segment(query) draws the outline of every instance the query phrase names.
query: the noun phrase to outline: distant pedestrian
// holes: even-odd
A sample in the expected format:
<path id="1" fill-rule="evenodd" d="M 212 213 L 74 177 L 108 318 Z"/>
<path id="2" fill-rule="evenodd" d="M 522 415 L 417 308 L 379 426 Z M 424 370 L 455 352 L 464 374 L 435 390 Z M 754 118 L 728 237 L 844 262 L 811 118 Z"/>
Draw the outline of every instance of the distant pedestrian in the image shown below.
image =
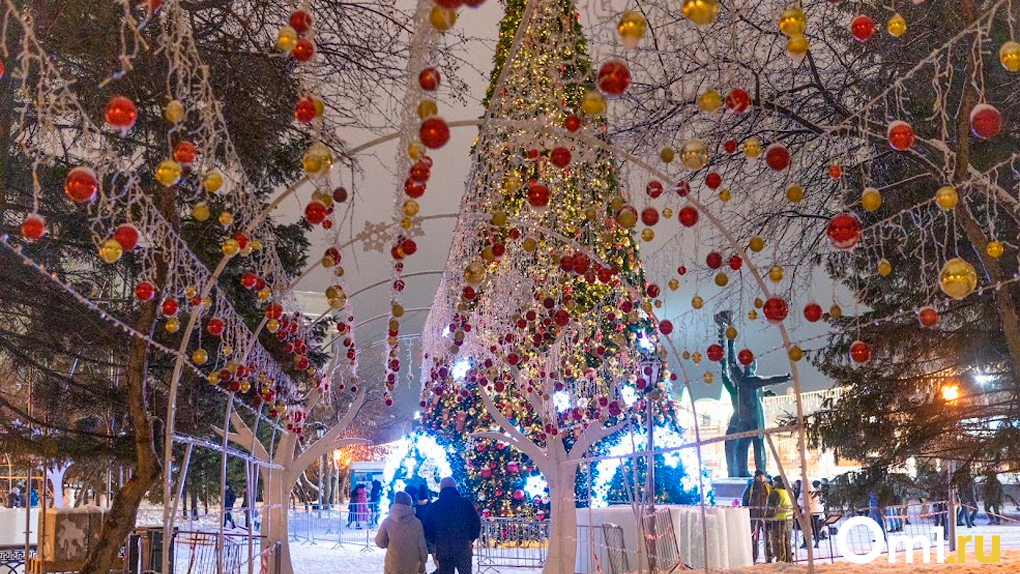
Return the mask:
<path id="1" fill-rule="evenodd" d="M 787 490 L 781 477 L 774 477 L 774 487 L 768 498 L 768 517 L 773 519 L 771 531 L 773 550 L 779 562 L 793 562 L 791 542 L 791 532 L 793 512 L 793 499 Z"/>
<path id="2" fill-rule="evenodd" d="M 236 502 L 237 496 L 230 483 L 227 483 L 225 488 L 223 501 L 224 513 L 223 525 L 225 528 L 228 522 L 229 522 L 231 528 L 236 528 L 236 525 L 232 516 L 232 511 L 233 507 Z"/>
<path id="3" fill-rule="evenodd" d="M 765 521 L 768 499 L 771 490 L 766 481 L 764 472 L 759 469 L 755 471 L 754 479 L 749 480 L 741 499 L 742 505 L 749 508 L 751 523 L 751 538 L 753 562 L 757 563 L 759 555 L 759 541 L 765 537 L 765 563 L 771 563 L 773 558 L 772 546 L 765 527 Z"/>
<path id="4" fill-rule="evenodd" d="M 405 492 L 397 492 L 387 518 L 382 521 L 375 539 L 377 546 L 386 549 L 384 574 L 421 574 L 426 571 L 427 549 L 422 523 L 415 517 L 414 502 L 411 496 Z"/>
<path id="5" fill-rule="evenodd" d="M 460 495 L 455 482 L 451 477 L 444 477 L 440 483 L 440 491 L 438 499 L 430 505 L 425 515 L 424 526 L 426 540 L 435 544 L 435 556 L 438 562 L 437 574 L 453 574 L 455 569 L 460 574 L 472 574 L 472 543 L 479 537 L 481 530 L 481 519 L 473 503 Z"/>
<path id="6" fill-rule="evenodd" d="M 1004 491 L 995 471 L 989 471 L 986 475 L 983 487 L 983 499 L 985 511 L 989 519 L 989 524 L 1001 524 L 1004 502 Z"/>
<path id="7" fill-rule="evenodd" d="M 15 486 L 10 489 L 7 498 L 7 504 L 8 508 L 17 508 L 21 507 L 21 500 L 20 491 L 19 487 Z"/>
<path id="8" fill-rule="evenodd" d="M 383 488 L 381 483 L 378 479 L 373 480 L 369 498 L 371 514 L 372 514 L 371 518 L 372 526 L 378 525 L 378 520 L 380 513 L 380 505 Z"/>
<path id="9" fill-rule="evenodd" d="M 356 528 L 360 529 L 367 524 L 369 517 L 368 497 L 365 485 L 360 484 L 355 488 L 354 495 L 354 499 L 356 512 L 355 514 Z"/>

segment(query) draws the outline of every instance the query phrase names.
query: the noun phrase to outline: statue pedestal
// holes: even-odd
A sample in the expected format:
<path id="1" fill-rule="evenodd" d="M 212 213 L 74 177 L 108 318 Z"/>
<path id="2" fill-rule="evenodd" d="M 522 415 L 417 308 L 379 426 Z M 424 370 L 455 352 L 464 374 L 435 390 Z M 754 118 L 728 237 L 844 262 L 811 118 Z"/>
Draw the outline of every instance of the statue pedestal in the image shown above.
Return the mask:
<path id="1" fill-rule="evenodd" d="M 739 507 L 743 492 L 750 478 L 731 477 L 729 478 L 713 478 L 712 483 L 716 504 L 719 506 L 732 506 L 735 499 Z"/>

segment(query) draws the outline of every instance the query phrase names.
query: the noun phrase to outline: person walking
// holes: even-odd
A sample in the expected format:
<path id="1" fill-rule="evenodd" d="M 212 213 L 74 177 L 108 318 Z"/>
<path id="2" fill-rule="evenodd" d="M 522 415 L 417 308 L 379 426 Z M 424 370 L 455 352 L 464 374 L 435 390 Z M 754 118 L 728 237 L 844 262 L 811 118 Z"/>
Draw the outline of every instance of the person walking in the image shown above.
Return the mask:
<path id="1" fill-rule="evenodd" d="M 814 548 L 818 548 L 820 536 L 819 531 L 820 515 L 821 511 L 818 499 L 818 491 L 814 490 L 802 489 L 799 494 L 797 502 L 803 513 L 805 519 L 810 525 Z M 807 537 L 805 533 L 800 548 L 806 548 Z M 812 485 L 819 484 L 816 480 Z"/>
<path id="2" fill-rule="evenodd" d="M 1004 492 L 1003 487 L 994 469 L 987 472 L 983 486 L 983 496 L 984 508 L 989 520 L 989 524 L 1000 525 L 1002 516 L 1004 501 Z"/>
<path id="3" fill-rule="evenodd" d="M 228 522 L 229 522 L 231 528 L 236 528 L 235 522 L 232 516 L 232 511 L 233 507 L 236 502 L 237 496 L 230 483 L 227 483 L 225 487 L 223 501 L 224 511 L 223 526 L 226 527 Z"/>
<path id="4" fill-rule="evenodd" d="M 10 490 L 7 497 L 7 503 L 8 508 L 17 508 L 21 507 L 21 501 L 20 490 L 18 486 L 13 486 Z"/>
<path id="5" fill-rule="evenodd" d="M 435 574 L 453 574 L 454 570 L 459 574 L 472 574 L 472 543 L 479 537 L 481 530 L 481 519 L 473 503 L 461 496 L 452 477 L 444 477 L 440 483 L 440 491 L 438 499 L 429 506 L 425 514 L 424 529 L 427 542 L 435 545 L 435 557 L 439 563 Z"/>
<path id="6" fill-rule="evenodd" d="M 406 492 L 397 492 L 394 497 L 394 503 L 390 508 L 388 516 L 382 521 L 375 538 L 377 546 L 386 550 L 384 566 L 384 574 L 422 574 L 426 572 L 427 551 L 424 531 L 421 521 L 415 517 L 414 502 L 411 496 Z"/>
<path id="7" fill-rule="evenodd" d="M 778 561 L 792 563 L 793 557 L 791 543 L 791 536 L 793 500 L 781 477 L 774 477 L 774 487 L 768 498 L 767 509 L 767 516 L 773 519 L 771 532 L 773 549 Z"/>
<path id="8" fill-rule="evenodd" d="M 377 526 L 380 513 L 380 505 L 383 488 L 381 482 L 377 479 L 372 480 L 372 486 L 369 498 L 371 514 L 371 522 L 372 526 Z"/>
<path id="9" fill-rule="evenodd" d="M 759 542 L 764 533 L 765 543 L 765 563 L 771 563 L 773 556 L 772 546 L 765 527 L 765 518 L 769 494 L 771 490 L 765 479 L 765 473 L 760 469 L 755 471 L 754 479 L 749 480 L 742 496 L 742 505 L 749 508 L 751 523 L 751 537 L 753 562 L 757 564 L 759 555 Z"/>
<path id="10" fill-rule="evenodd" d="M 356 513 L 355 521 L 357 529 L 361 529 L 367 524 L 369 517 L 368 497 L 365 485 L 358 484 L 354 492 L 354 498 Z"/>
<path id="11" fill-rule="evenodd" d="M 961 473 L 962 475 L 958 489 L 958 496 L 961 506 L 957 518 L 957 525 L 960 526 L 966 525 L 967 528 L 973 528 L 975 525 L 974 521 L 978 512 L 976 496 L 976 486 L 972 476 L 968 473 Z"/>

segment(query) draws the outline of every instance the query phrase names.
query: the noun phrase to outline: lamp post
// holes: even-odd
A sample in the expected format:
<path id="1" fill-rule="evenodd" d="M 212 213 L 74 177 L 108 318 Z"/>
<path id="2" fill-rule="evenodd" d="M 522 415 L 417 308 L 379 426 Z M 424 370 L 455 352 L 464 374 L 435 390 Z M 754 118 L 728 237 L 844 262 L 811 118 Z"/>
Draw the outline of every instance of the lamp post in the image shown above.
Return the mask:
<path id="1" fill-rule="evenodd" d="M 646 404 L 647 444 L 646 448 L 647 454 L 646 470 L 645 499 L 647 506 L 644 522 L 645 547 L 649 572 L 656 572 L 657 556 L 655 550 L 656 546 L 657 532 L 655 520 L 655 478 L 654 455 L 654 413 L 653 404 L 660 396 L 657 384 L 659 372 L 661 368 L 661 362 L 657 360 L 645 360 L 640 363 L 640 375 L 646 382 L 644 398 Z"/>
<path id="2" fill-rule="evenodd" d="M 323 488 L 323 472 L 327 459 L 325 453 L 320 459 L 318 467 L 318 510 L 321 511 L 324 505 Z M 315 430 L 317 441 L 322 439 L 327 428 L 321 423 L 317 423 Z"/>

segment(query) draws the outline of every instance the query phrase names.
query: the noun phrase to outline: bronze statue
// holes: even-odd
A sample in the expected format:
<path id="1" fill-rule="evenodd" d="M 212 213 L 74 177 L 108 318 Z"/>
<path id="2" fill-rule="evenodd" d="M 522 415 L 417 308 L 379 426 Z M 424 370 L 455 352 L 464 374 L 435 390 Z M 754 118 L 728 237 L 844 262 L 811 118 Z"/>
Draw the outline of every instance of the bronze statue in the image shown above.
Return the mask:
<path id="1" fill-rule="evenodd" d="M 762 401 L 762 388 L 791 381 L 791 374 L 766 377 L 756 375 L 756 360 L 746 367 L 738 364 L 733 340 L 725 337 L 725 330 L 732 320 L 731 311 L 723 311 L 715 314 L 715 320 L 719 327 L 719 343 L 724 349 L 722 372 L 722 382 L 731 399 L 733 411 L 727 430 L 727 435 L 759 430 L 763 430 L 765 422 Z M 753 445 L 756 470 L 765 470 L 766 456 L 763 436 L 757 436 L 725 441 L 725 450 L 728 474 L 731 477 L 748 477 L 753 475 L 748 468 L 748 450 Z"/>

